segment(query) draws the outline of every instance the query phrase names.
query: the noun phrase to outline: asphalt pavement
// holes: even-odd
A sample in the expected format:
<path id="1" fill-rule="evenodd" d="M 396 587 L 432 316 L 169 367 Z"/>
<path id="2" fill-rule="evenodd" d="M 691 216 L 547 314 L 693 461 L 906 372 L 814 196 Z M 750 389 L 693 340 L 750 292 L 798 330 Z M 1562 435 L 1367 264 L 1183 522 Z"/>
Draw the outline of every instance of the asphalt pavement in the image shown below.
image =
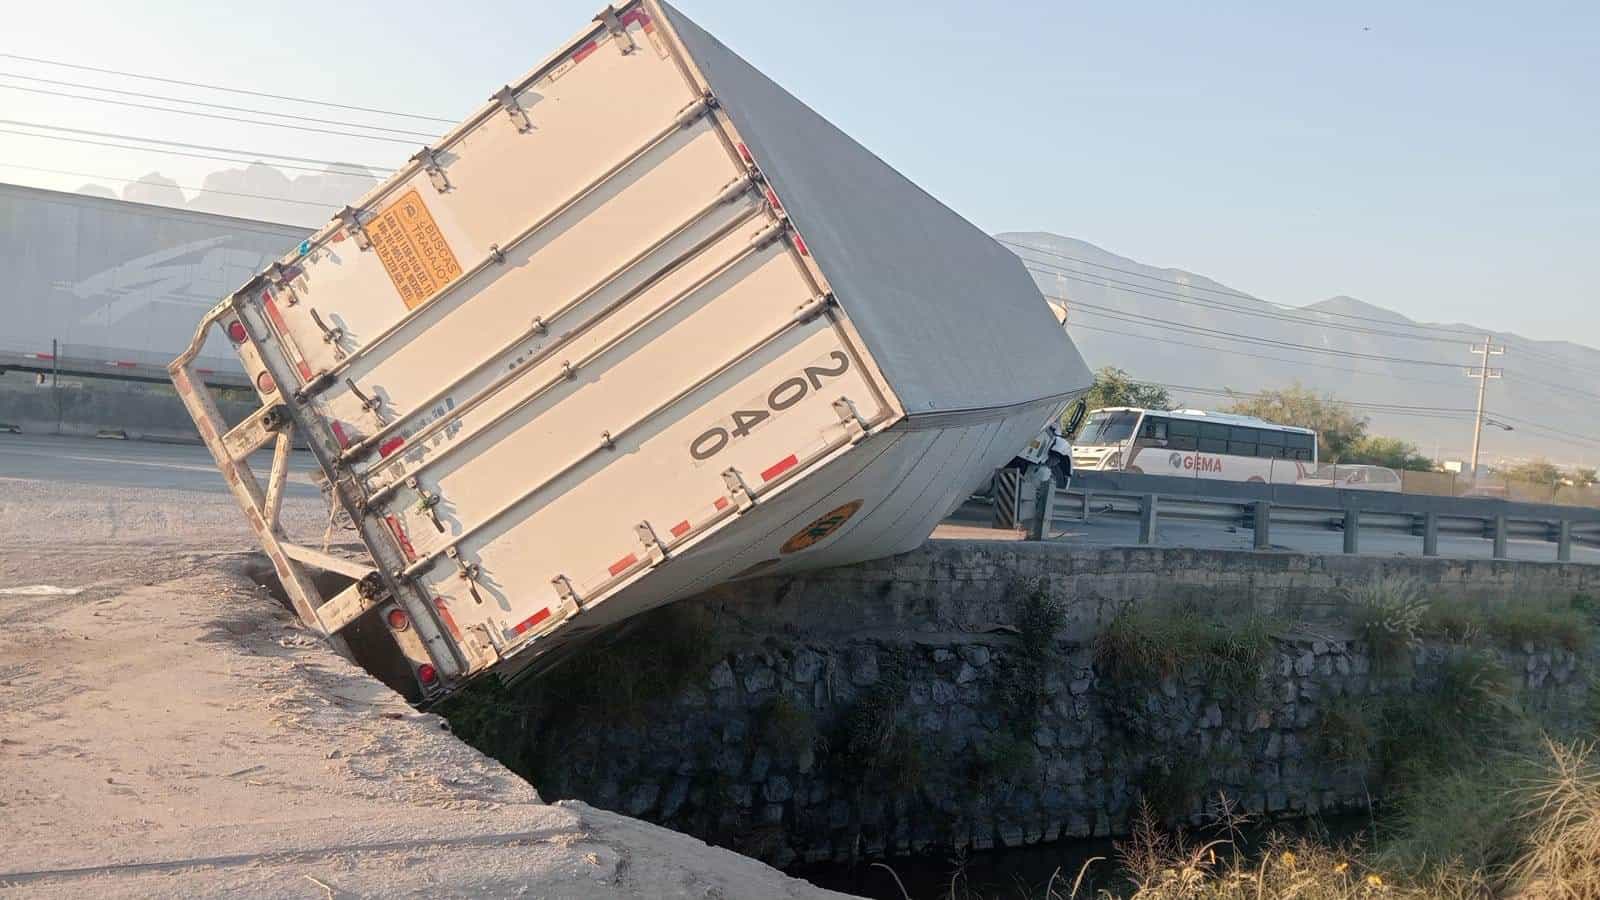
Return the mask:
<path id="1" fill-rule="evenodd" d="M 81 485 L 189 490 L 223 495 L 225 486 L 207 451 L 201 446 L 54 436 L 0 434 L 0 476 Z M 1091 513 L 1087 521 L 1073 518 L 1057 519 L 1053 541 L 1103 546 L 1122 546 L 1138 544 L 1137 521 L 1130 517 Z M 1252 549 L 1253 531 L 1224 523 L 1167 521 L 1157 525 L 1160 545 L 1224 549 Z M 1274 525 L 1273 548 L 1311 553 L 1338 554 L 1343 550 L 1343 533 L 1336 529 Z M 1369 530 L 1361 535 L 1361 553 L 1396 555 L 1421 555 L 1421 538 Z M 1439 540 L 1440 555 L 1449 557 L 1492 558 L 1492 540 L 1441 533 Z M 288 488 L 289 496 L 317 496 L 319 492 L 310 476 L 316 465 L 308 453 L 295 452 Z M 1513 539 L 1507 544 L 1512 559 L 1555 561 L 1554 543 Z M 988 507 L 967 506 L 950 520 L 950 527 L 987 526 Z M 1573 561 L 1600 565 L 1600 549 L 1579 544 L 1573 547 Z M 264 451 L 250 460 L 263 481 L 270 467 L 270 454 Z"/>
<path id="2" fill-rule="evenodd" d="M 224 494 L 228 491 L 208 452 L 203 446 L 61 436 L 0 433 L 0 478 L 17 478 L 69 484 L 185 490 Z M 316 496 L 320 493 L 311 477 L 315 464 L 309 454 L 299 450 L 293 456 L 287 488 L 288 496 Z M 271 464 L 270 452 L 262 451 L 249 460 L 263 484 Z"/>

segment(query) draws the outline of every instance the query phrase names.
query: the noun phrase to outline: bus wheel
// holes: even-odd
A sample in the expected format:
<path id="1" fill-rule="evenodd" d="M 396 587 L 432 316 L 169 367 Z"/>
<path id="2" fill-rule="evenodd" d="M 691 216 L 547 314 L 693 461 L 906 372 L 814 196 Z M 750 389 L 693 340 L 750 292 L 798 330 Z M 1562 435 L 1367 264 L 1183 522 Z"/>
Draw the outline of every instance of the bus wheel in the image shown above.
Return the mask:
<path id="1" fill-rule="evenodd" d="M 1126 466 L 1123 471 L 1136 474 L 1144 474 L 1142 468 L 1137 466 Z"/>
<path id="2" fill-rule="evenodd" d="M 1265 479 L 1260 476 L 1252 476 L 1247 479 L 1247 483 L 1265 483 Z"/>

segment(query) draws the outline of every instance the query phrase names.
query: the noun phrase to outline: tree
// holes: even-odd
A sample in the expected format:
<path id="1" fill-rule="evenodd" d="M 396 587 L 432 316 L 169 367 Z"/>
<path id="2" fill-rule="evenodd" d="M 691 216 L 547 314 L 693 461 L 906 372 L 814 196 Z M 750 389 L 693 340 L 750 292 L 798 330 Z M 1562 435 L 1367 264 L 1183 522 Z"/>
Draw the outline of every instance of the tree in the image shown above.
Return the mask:
<path id="1" fill-rule="evenodd" d="M 1573 484 L 1578 487 L 1589 487 L 1593 486 L 1600 481 L 1600 472 L 1595 468 L 1574 468 L 1570 479 Z"/>
<path id="2" fill-rule="evenodd" d="M 1263 391 L 1251 398 L 1237 400 L 1224 409 L 1228 412 L 1254 416 L 1279 424 L 1309 428 L 1318 432 L 1319 460 L 1325 462 L 1350 462 L 1345 456 L 1366 438 L 1368 420 L 1353 413 L 1330 394 L 1320 395 L 1297 382 L 1285 389 Z"/>
<path id="3" fill-rule="evenodd" d="M 1548 486 L 1557 484 L 1561 477 L 1560 469 L 1543 458 L 1498 469 L 1496 473 L 1508 480 Z"/>
<path id="4" fill-rule="evenodd" d="M 1172 408 L 1171 400 L 1165 388 L 1158 385 L 1135 381 L 1122 369 L 1106 365 L 1097 371 L 1093 385 L 1085 396 L 1085 401 L 1089 410 L 1111 407 L 1136 407 L 1163 410 Z"/>
<path id="5" fill-rule="evenodd" d="M 1395 438 L 1376 436 L 1365 436 L 1344 451 L 1337 462 L 1349 464 L 1361 464 L 1382 466 L 1398 470 L 1434 471 L 1434 462 L 1420 453 L 1415 445 Z"/>

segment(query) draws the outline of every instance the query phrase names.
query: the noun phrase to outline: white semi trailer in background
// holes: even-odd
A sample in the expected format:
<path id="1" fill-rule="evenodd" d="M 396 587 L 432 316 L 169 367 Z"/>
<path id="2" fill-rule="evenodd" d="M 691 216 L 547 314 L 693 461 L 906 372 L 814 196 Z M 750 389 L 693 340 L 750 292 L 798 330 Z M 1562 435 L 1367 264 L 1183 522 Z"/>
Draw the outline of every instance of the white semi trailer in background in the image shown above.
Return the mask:
<path id="1" fill-rule="evenodd" d="M 166 381 L 166 364 L 189 343 L 195 320 L 225 294 L 304 238 L 304 228 L 220 215 L 0 183 L 0 269 L 5 281 L 0 293 L 0 369 Z M 244 386 L 243 375 L 220 334 L 205 347 L 198 367 L 208 382 Z"/>
<path id="2" fill-rule="evenodd" d="M 847 563 L 908 550 L 1090 385 L 1092 376 L 1016 257 L 843 134 L 666 3 L 645 0 L 606 10 L 560 49 L 322 229 L 218 304 L 170 373 L 303 620 L 332 637 L 358 618 L 385 623 L 415 676 L 415 693 L 432 700 L 486 672 L 514 676 L 557 649 L 638 613 L 734 579 Z M 344 561 L 287 541 L 275 522 L 291 434 L 304 436 L 371 555 L 370 564 Z M 191 364 L 213 326 L 228 334 L 264 404 L 261 412 L 226 434 Z M 343 571 L 359 581 L 330 600 L 317 592 L 307 567 Z M 278 461 L 264 486 L 243 462 L 249 452 L 275 443 Z"/>

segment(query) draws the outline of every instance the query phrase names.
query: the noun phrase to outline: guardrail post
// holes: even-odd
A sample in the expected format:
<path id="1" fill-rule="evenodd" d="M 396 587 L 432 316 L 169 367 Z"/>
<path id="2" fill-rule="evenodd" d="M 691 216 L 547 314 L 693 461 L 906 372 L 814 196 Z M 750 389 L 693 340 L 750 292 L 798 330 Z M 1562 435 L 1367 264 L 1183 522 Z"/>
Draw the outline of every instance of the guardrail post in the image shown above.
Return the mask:
<path id="1" fill-rule="evenodd" d="M 1423 556 L 1438 556 L 1438 542 L 1439 520 L 1438 513 L 1430 511 L 1424 514 L 1423 521 Z"/>
<path id="2" fill-rule="evenodd" d="M 1360 510 L 1356 508 L 1347 508 L 1344 513 L 1343 526 L 1343 552 L 1347 554 L 1359 553 Z"/>
<path id="3" fill-rule="evenodd" d="M 1270 549 L 1270 501 L 1256 501 L 1253 505 L 1254 550 L 1265 550 Z"/>
<path id="4" fill-rule="evenodd" d="M 1034 515 L 1030 522 L 1027 539 L 1033 541 L 1043 541 L 1049 538 L 1052 524 L 1055 489 L 1052 481 L 1047 478 L 1042 482 L 1038 483 L 1035 488 Z"/>
<path id="5" fill-rule="evenodd" d="M 1140 511 L 1139 542 L 1144 545 L 1150 545 L 1156 543 L 1156 535 L 1158 515 L 1157 510 L 1157 494 L 1146 494 L 1141 498 Z"/>
<path id="6" fill-rule="evenodd" d="M 1572 550 L 1571 521 L 1563 518 L 1557 524 L 1557 562 L 1570 562 Z"/>
<path id="7" fill-rule="evenodd" d="M 1508 559 L 1507 536 L 1507 524 L 1505 514 L 1496 514 L 1492 520 L 1493 534 L 1493 558 L 1498 559 Z"/>

